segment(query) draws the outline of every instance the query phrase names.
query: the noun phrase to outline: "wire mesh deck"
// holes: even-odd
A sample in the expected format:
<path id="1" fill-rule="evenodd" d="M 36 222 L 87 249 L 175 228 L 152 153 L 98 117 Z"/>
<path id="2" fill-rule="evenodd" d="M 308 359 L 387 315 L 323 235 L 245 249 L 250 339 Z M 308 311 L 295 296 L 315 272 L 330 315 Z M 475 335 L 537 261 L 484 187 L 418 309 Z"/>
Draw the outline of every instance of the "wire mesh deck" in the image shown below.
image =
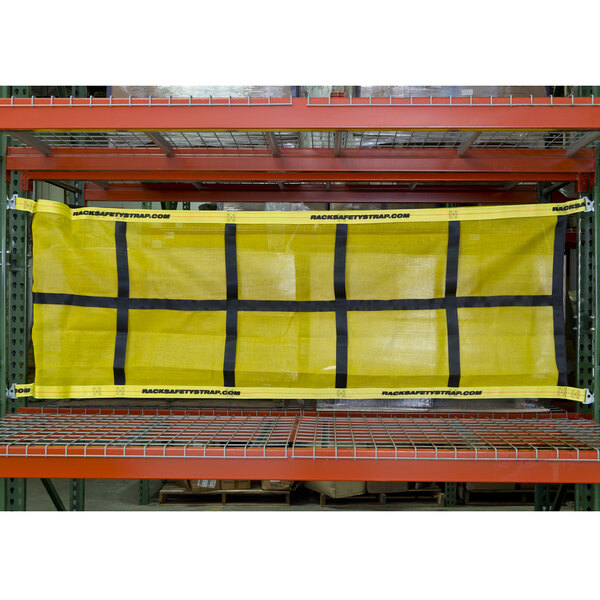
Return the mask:
<path id="1" fill-rule="evenodd" d="M 478 111 L 482 109 L 527 107 L 547 109 L 566 107 L 600 107 L 600 97 L 493 97 L 453 96 L 439 97 L 370 97 L 306 98 L 306 108 L 363 108 L 368 111 L 387 106 L 401 111 L 421 107 Z M 0 99 L 0 109 L 45 108 L 77 110 L 84 108 L 92 109 L 147 108 L 159 110 L 181 107 L 220 107 L 273 108 L 294 106 L 294 98 L 254 97 L 202 97 L 94 98 L 14 98 Z M 469 140 L 473 130 L 454 130 L 432 131 L 427 129 L 371 131 L 361 127 L 353 127 L 348 131 L 341 131 L 338 143 L 340 149 L 423 148 L 438 148 L 456 149 Z M 573 129 L 530 127 L 517 131 L 509 129 L 481 131 L 478 138 L 468 143 L 473 149 L 566 148 L 582 139 L 585 133 L 577 128 Z M 128 130 L 122 127 L 101 131 L 77 127 L 72 131 L 59 131 L 40 128 L 35 132 L 36 137 L 51 148 L 88 147 L 140 148 L 156 146 L 143 131 Z M 184 130 L 156 130 L 174 149 L 209 148 L 248 150 L 269 150 L 270 145 L 268 137 L 263 131 L 217 130 L 194 130 L 188 127 Z M 271 131 L 275 145 L 282 149 L 313 148 L 334 148 L 336 141 L 333 131 L 325 131 L 320 127 L 313 131 Z M 27 145 L 13 138 L 11 144 L 16 146 Z M 592 139 L 584 146 L 591 147 Z"/>
<path id="2" fill-rule="evenodd" d="M 340 149 L 371 149 L 457 149 L 470 135 L 471 131 L 427 131 L 388 130 L 384 131 L 341 132 Z M 203 148 L 212 149 L 259 150 L 269 151 L 269 144 L 265 132 L 214 131 L 161 131 L 161 135 L 174 150 L 199 149 Z M 67 131 L 36 131 L 36 138 L 51 148 L 71 148 L 98 147 L 128 149 L 155 148 L 155 144 L 143 132 L 131 131 L 112 131 L 108 132 L 86 131 L 71 132 Z M 470 146 L 474 149 L 564 149 L 581 139 L 587 133 L 575 131 L 488 131 L 482 133 Z M 279 149 L 320 148 L 334 149 L 335 139 L 333 131 L 319 131 L 297 132 L 276 131 L 272 134 Z M 13 138 L 11 146 L 26 146 L 24 142 Z"/>
<path id="3" fill-rule="evenodd" d="M 563 413 L 534 417 L 523 415 L 456 416 L 392 414 L 326 415 L 311 413 L 276 411 L 223 411 L 136 409 L 28 409 L 5 418 L 0 428 L 0 457 L 47 457 L 51 456 L 100 457 L 249 458 L 411 460 L 582 461 L 600 462 L 600 427 L 590 420 Z"/>

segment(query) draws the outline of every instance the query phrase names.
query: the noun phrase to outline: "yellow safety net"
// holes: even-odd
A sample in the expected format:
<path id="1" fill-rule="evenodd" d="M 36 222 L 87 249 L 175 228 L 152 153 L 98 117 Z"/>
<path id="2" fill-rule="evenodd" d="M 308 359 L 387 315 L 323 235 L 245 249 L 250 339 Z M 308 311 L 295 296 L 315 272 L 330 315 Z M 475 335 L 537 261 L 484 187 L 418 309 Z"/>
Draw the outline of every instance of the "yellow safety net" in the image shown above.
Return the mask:
<path id="1" fill-rule="evenodd" d="M 17 394 L 48 398 L 179 395 L 216 395 L 258 398 L 429 396 L 516 397 L 563 397 L 585 402 L 585 391 L 566 387 L 566 362 L 563 317 L 563 257 L 566 214 L 584 210 L 584 201 L 550 205 L 440 209 L 400 211 L 367 211 L 371 217 L 356 219 L 357 213 L 290 213 L 162 212 L 109 209 L 70 209 L 63 204 L 17 199 L 17 208 L 33 212 L 33 340 L 36 369 L 34 386 L 18 388 Z"/>

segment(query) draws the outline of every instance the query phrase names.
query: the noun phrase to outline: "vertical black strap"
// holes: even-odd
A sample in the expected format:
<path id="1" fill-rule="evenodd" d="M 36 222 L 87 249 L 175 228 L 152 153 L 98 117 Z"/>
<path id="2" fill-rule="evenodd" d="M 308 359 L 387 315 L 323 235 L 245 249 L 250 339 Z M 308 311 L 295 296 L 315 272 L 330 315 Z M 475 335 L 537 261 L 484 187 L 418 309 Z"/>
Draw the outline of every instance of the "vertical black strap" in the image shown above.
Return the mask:
<path id="1" fill-rule="evenodd" d="M 115 222 L 115 229 L 116 261 L 117 267 L 118 287 L 117 310 L 116 336 L 113 369 L 115 385 L 125 385 L 126 381 L 125 376 L 125 364 L 128 330 L 129 295 L 130 291 L 128 261 L 128 256 L 126 232 L 127 222 Z"/>
<path id="2" fill-rule="evenodd" d="M 460 231 L 460 221 L 449 221 L 448 242 L 445 295 L 448 345 L 448 354 L 449 370 L 448 387 L 458 387 L 460 384 L 460 345 L 456 293 L 457 288 L 458 266 Z"/>
<path id="3" fill-rule="evenodd" d="M 554 240 L 553 273 L 552 284 L 553 315 L 555 350 L 556 361 L 558 372 L 558 385 L 567 385 L 567 364 L 564 322 L 563 294 L 564 262 L 564 252 L 567 223 L 567 215 L 557 217 Z"/>
<path id="4" fill-rule="evenodd" d="M 337 224 L 336 229 L 334 264 L 334 288 L 336 312 L 336 377 L 335 388 L 347 388 L 348 355 L 348 332 L 347 315 L 346 292 L 346 260 L 347 234 L 348 224 Z"/>
<path id="5" fill-rule="evenodd" d="M 229 387 L 235 387 L 235 370 L 237 337 L 238 303 L 238 284 L 237 261 L 236 234 L 236 224 L 225 224 L 225 255 L 227 302 L 226 319 L 226 337 L 224 355 L 224 364 L 223 368 L 224 386 Z"/>

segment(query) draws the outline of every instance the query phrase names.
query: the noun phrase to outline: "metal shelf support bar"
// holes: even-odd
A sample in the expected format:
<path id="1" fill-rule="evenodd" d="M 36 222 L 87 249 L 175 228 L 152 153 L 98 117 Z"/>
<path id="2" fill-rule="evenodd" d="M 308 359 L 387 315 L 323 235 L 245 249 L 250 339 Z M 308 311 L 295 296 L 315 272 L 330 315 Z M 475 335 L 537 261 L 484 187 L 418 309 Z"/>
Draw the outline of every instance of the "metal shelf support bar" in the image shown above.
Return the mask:
<path id="1" fill-rule="evenodd" d="M 566 156 L 569 158 L 573 156 L 588 145 L 600 137 L 600 132 L 596 131 L 593 131 L 581 137 L 578 141 L 574 143 L 566 149 Z"/>
<path id="2" fill-rule="evenodd" d="M 173 148 L 169 142 L 164 138 L 164 136 L 157 132 L 145 132 L 146 136 L 157 146 L 162 150 L 167 157 L 171 157 L 173 153 Z"/>
<path id="3" fill-rule="evenodd" d="M 57 511 L 67 511 L 54 485 L 50 479 L 45 478 L 41 478 L 41 481 L 49 496 L 53 504 Z"/>
<path id="4" fill-rule="evenodd" d="M 469 134 L 465 140 L 460 144 L 457 150 L 457 156 L 462 157 L 472 145 L 479 137 L 481 132 L 476 131 Z"/>
<path id="5" fill-rule="evenodd" d="M 395 98 L 392 105 L 382 97 L 369 104 L 369 98 L 345 99 L 330 104 L 320 103 L 319 99 L 293 98 L 278 103 L 261 97 L 249 105 L 246 98 L 233 99 L 229 102 L 214 102 L 201 98 L 53 98 L 20 98 L 0 100 L 0 129 L 37 130 L 116 130 L 157 131 L 189 129 L 191 123 L 196 130 L 274 131 L 423 130 L 468 130 L 475 131 L 510 130 L 550 130 L 565 129 L 586 131 L 600 128 L 599 98 L 554 98 L 552 105 L 549 98 L 435 98 L 422 98 L 414 102 L 407 98 Z"/>
<path id="6" fill-rule="evenodd" d="M 26 145 L 36 150 L 45 156 L 49 156 L 51 153 L 50 147 L 44 142 L 32 134 L 27 132 L 11 131 L 5 132 L 12 137 L 20 141 Z"/>
<path id="7" fill-rule="evenodd" d="M 560 511 L 566 495 L 567 489 L 567 484 L 561 483 L 557 491 L 550 510 L 555 511 Z"/>
<path id="8" fill-rule="evenodd" d="M 273 133 L 269 131 L 265 132 L 265 136 L 267 143 L 269 149 L 273 157 L 279 157 L 279 149 L 275 137 Z"/>

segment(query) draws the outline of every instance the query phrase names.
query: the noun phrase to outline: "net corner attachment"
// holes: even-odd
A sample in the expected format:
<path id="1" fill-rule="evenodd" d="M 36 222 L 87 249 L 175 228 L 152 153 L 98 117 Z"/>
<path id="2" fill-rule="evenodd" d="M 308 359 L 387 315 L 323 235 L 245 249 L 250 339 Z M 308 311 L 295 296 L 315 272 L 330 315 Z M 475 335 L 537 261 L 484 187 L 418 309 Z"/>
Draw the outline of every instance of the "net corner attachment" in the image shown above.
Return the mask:
<path id="1" fill-rule="evenodd" d="M 585 202 L 585 211 L 583 211 L 587 213 L 590 212 L 594 212 L 594 202 L 588 197 L 586 196 L 582 198 Z"/>
<path id="2" fill-rule="evenodd" d="M 12 197 L 8 197 L 8 195 L 6 199 L 7 203 L 7 210 L 15 210 L 16 208 L 17 194 L 13 194 Z"/>
<path id="3" fill-rule="evenodd" d="M 22 398 L 35 397 L 34 388 L 34 384 L 15 384 L 13 383 L 10 388 L 7 388 L 6 393 L 6 397 L 10 399 L 14 400 L 18 398 Z"/>
<path id="4" fill-rule="evenodd" d="M 593 404 L 594 402 L 594 394 L 592 393 L 587 389 L 585 389 L 585 399 L 582 403 L 586 405 Z"/>

